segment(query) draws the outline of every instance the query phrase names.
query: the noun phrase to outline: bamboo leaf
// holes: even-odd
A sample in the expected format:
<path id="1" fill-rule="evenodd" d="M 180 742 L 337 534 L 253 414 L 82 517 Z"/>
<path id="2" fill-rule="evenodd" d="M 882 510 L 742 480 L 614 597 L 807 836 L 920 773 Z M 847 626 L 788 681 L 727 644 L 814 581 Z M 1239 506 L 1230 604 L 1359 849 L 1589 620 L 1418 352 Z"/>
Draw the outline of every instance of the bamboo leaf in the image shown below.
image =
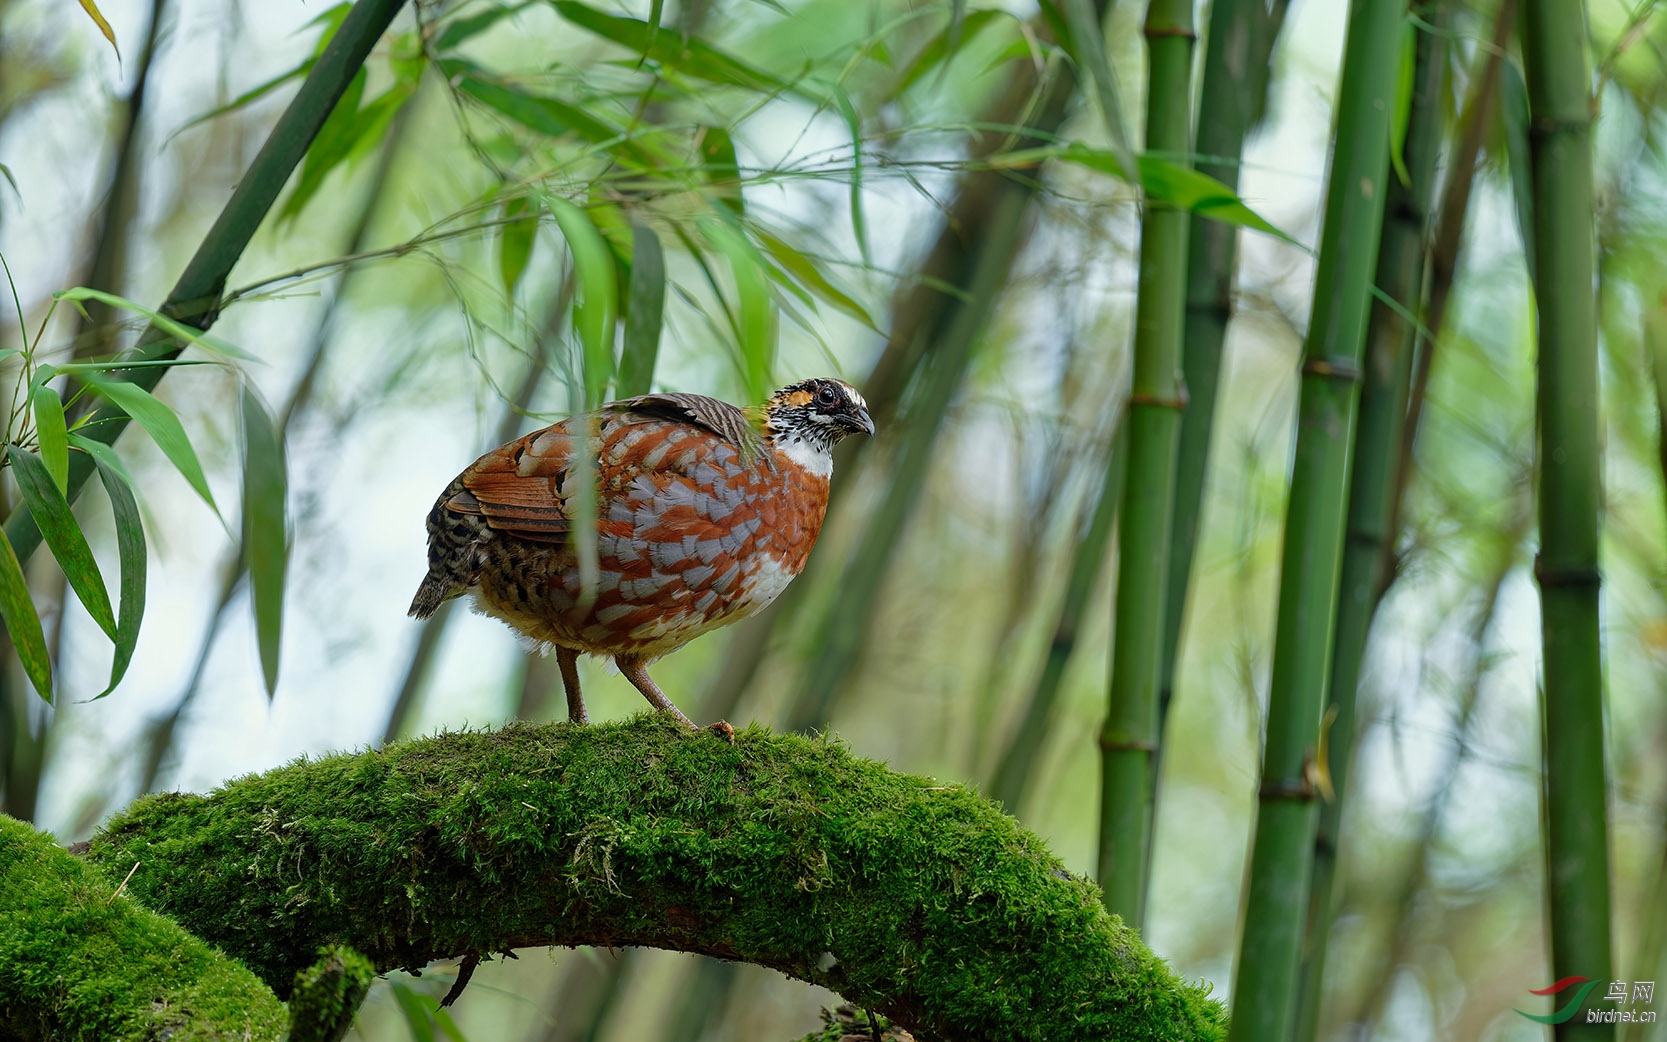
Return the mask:
<path id="1" fill-rule="evenodd" d="M 905 71 L 892 94 L 893 98 L 905 92 L 933 69 L 953 58 L 960 47 L 980 33 L 983 29 L 1004 17 L 1012 17 L 1003 11 L 983 9 L 965 14 L 959 21 L 959 38 L 953 38 L 951 30 L 958 26 L 954 20 L 929 41 L 917 54 Z"/>
<path id="2" fill-rule="evenodd" d="M 315 137 L 304 158 L 295 188 L 280 210 L 279 220 L 296 217 L 316 193 L 328 172 L 345 159 L 355 140 L 354 136 L 367 79 L 367 72 L 362 66 L 351 80 L 346 90 Z"/>
<path id="3" fill-rule="evenodd" d="M 43 382 L 34 388 L 31 396 L 40 458 L 61 496 L 67 494 L 68 480 L 68 445 L 65 419 L 62 402 L 57 392 Z"/>
<path id="4" fill-rule="evenodd" d="M 317 57 L 309 57 L 294 67 L 245 92 L 229 102 L 191 119 L 169 135 L 168 140 L 193 127 L 222 115 L 239 110 L 268 94 L 292 80 L 302 78 L 310 72 Z"/>
<path id="5" fill-rule="evenodd" d="M 699 223 L 705 237 L 729 262 L 737 296 L 736 330 L 739 340 L 741 373 L 752 400 L 762 402 L 773 388 L 774 348 L 774 305 L 763 261 L 751 243 L 739 232 L 723 221 L 707 218 Z"/>
<path id="6" fill-rule="evenodd" d="M 1259 215 L 1221 182 L 1203 173 L 1153 155 L 1140 155 L 1137 160 L 1142 187 L 1151 196 L 1205 217 L 1261 231 L 1295 244 L 1295 240 Z M 990 158 L 990 165 L 998 169 L 1026 168 L 1048 159 L 1058 159 L 1075 163 L 1127 181 L 1123 165 L 1113 153 L 1075 143 L 1000 153 Z"/>
<path id="7" fill-rule="evenodd" d="M 654 230 L 642 225 L 632 225 L 632 253 L 618 386 L 620 395 L 629 397 L 648 393 L 651 388 L 662 328 L 666 282 L 663 247 Z"/>
<path id="8" fill-rule="evenodd" d="M 39 618 L 34 606 L 19 562 L 10 540 L 0 528 L 0 617 L 4 620 L 7 632 L 21 664 L 32 685 L 41 698 L 49 704 L 52 700 L 52 678 L 50 658 Z"/>
<path id="9" fill-rule="evenodd" d="M 778 237 L 761 229 L 755 229 L 755 234 L 764 248 L 784 269 L 816 295 L 838 309 L 847 313 L 875 331 L 880 332 L 878 325 L 865 309 L 851 296 L 823 273 L 813 260 Z"/>
<path id="10" fill-rule="evenodd" d="M 654 149 L 632 140 L 624 129 L 557 98 L 530 94 L 502 83 L 468 63 L 453 59 L 441 61 L 442 70 L 457 81 L 457 89 L 487 107 L 537 133 L 554 138 L 572 134 L 587 142 L 614 148 L 619 161 L 640 168 L 648 168 L 665 165 L 661 157 Z"/>
<path id="11" fill-rule="evenodd" d="M 1410 116 L 1416 73 L 1415 60 L 1417 35 L 1413 22 L 1409 19 L 1403 22 L 1400 43 L 1400 61 L 1397 78 L 1394 106 L 1391 113 L 1391 139 L 1389 155 L 1393 171 L 1403 187 L 1410 185 L 1411 181 L 1403 153 Z"/>
<path id="12" fill-rule="evenodd" d="M 279 673 L 284 592 L 288 558 L 287 517 L 287 476 L 281 434 L 274 419 L 252 389 L 245 385 L 241 397 L 244 446 L 243 517 L 243 547 L 248 566 L 262 671 L 269 698 L 274 694 Z"/>
<path id="13" fill-rule="evenodd" d="M 1108 60 L 1099 17 L 1091 0 L 1058 0 L 1069 29 L 1069 50 L 1079 67 L 1087 71 L 1107 129 L 1113 152 L 1124 170 L 1134 166 L 1135 154 L 1124 126 L 1116 85 Z"/>
<path id="14" fill-rule="evenodd" d="M 532 0 L 511 6 L 498 6 L 468 17 L 455 19 L 448 24 L 435 43 L 436 50 L 440 52 L 448 51 L 490 28 L 503 19 L 516 14 L 532 5 Z"/>
<path id="15" fill-rule="evenodd" d="M 144 305 L 114 294 L 86 287 L 75 287 L 54 294 L 54 299 L 78 303 L 87 300 L 93 300 L 117 309 L 131 311 L 140 315 L 172 337 L 202 348 L 216 354 L 245 361 L 259 361 L 254 356 L 221 339 L 178 321 Z M 128 368 L 148 364 L 188 364 L 164 359 L 153 363 L 92 363 L 111 369 Z M 57 366 L 59 372 L 77 371 L 90 363 Z"/>
<path id="16" fill-rule="evenodd" d="M 662 66 L 708 82 L 733 85 L 764 93 L 778 93 L 789 89 L 789 85 L 697 39 L 684 37 L 673 31 L 637 19 L 608 15 L 575 0 L 553 0 L 553 5 L 566 20 L 597 35 L 623 46 Z"/>
<path id="17" fill-rule="evenodd" d="M 833 89 L 833 98 L 836 106 L 845 120 L 852 139 L 852 158 L 849 179 L 849 202 L 851 213 L 852 229 L 862 261 L 866 265 L 871 263 L 866 234 L 866 223 L 862 201 L 862 131 L 860 118 L 846 91 L 837 85 Z"/>
<path id="18" fill-rule="evenodd" d="M 120 58 L 120 51 L 113 30 L 93 0 L 80 0 L 80 5 L 99 29 L 106 40 L 110 43 L 118 58 Z"/>
<path id="19" fill-rule="evenodd" d="M 112 447 L 102 442 L 71 432 L 68 436 L 68 441 L 73 448 L 87 453 L 97 464 L 101 464 L 115 473 L 129 487 L 135 487 L 131 473 Z"/>
<path id="20" fill-rule="evenodd" d="M 540 193 L 540 198 L 559 226 L 573 256 L 577 288 L 574 306 L 574 324 L 583 348 L 586 406 L 592 408 L 602 403 L 614 372 L 613 333 L 618 301 L 617 283 L 611 252 L 597 227 L 582 210 L 563 197 Z"/>
<path id="21" fill-rule="evenodd" d="M 427 1010 L 420 996 L 409 988 L 397 981 L 390 981 L 389 986 L 398 1007 L 407 1024 L 413 1042 L 435 1042 L 435 1033 Z"/>
<path id="22" fill-rule="evenodd" d="M 528 213 L 528 204 L 525 197 L 516 197 L 506 203 L 503 212 L 505 219 L 524 215 L 503 225 L 500 235 L 498 257 L 500 274 L 506 294 L 513 296 L 515 288 L 527 265 L 532 249 L 537 229 L 537 217 Z"/>
<path id="23" fill-rule="evenodd" d="M 115 525 L 121 574 L 118 617 L 110 677 L 107 688 L 94 698 L 101 698 L 111 693 L 124 677 L 136 647 L 145 605 L 147 582 L 147 548 L 139 509 L 125 471 L 111 464 L 115 454 L 107 445 L 88 441 L 99 449 L 91 454 L 112 507 Z"/>
<path id="24" fill-rule="evenodd" d="M 1530 115 L 1528 94 L 1521 72 L 1513 62 L 1507 61 L 1501 63 L 1501 115 L 1504 127 L 1508 166 L 1519 229 L 1526 256 L 1534 257 L 1534 241 L 1533 198 L 1529 128 Z M 1531 281 L 1535 274 L 1535 265 L 1528 264 Z"/>
<path id="25" fill-rule="evenodd" d="M 89 373 L 83 376 L 86 383 L 143 427 L 164 454 L 218 516 L 219 512 L 196 454 L 176 414 L 147 391 L 135 384 Z"/>
<path id="26" fill-rule="evenodd" d="M 744 214 L 744 203 L 741 191 L 741 180 L 736 150 L 731 136 L 725 128 L 710 126 L 701 129 L 700 151 L 706 176 L 718 201 L 739 215 Z"/>
<path id="27" fill-rule="evenodd" d="M 6 452 L 20 491 L 40 530 L 43 538 L 61 567 L 68 583 L 95 622 L 114 641 L 117 633 L 115 619 L 106 588 L 86 539 L 65 498 L 40 458 L 16 445 L 8 445 Z"/>

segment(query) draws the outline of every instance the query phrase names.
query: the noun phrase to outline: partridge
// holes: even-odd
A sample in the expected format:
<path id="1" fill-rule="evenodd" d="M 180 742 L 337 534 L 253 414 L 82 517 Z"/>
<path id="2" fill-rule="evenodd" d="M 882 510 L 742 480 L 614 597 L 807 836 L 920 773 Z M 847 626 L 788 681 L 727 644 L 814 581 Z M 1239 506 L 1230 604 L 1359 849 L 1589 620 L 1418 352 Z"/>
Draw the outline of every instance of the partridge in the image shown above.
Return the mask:
<path id="1" fill-rule="evenodd" d="M 832 378 L 817 378 L 782 388 L 761 408 L 746 410 L 700 394 L 661 393 L 622 400 L 524 436 L 483 455 L 447 486 L 428 515 L 429 567 L 408 613 L 426 619 L 444 602 L 472 591 L 478 609 L 555 651 L 572 721 L 587 721 L 576 667 L 579 653 L 612 656 L 622 672 L 653 706 L 693 726 L 650 678 L 645 665 L 704 633 L 754 614 L 770 603 L 803 568 L 825 518 L 834 445 L 851 434 L 875 432 L 864 400 L 852 386 Z M 588 589 L 579 563 L 586 535 L 594 540 L 596 571 Z M 586 495 L 594 495 L 594 535 L 579 526 Z"/>

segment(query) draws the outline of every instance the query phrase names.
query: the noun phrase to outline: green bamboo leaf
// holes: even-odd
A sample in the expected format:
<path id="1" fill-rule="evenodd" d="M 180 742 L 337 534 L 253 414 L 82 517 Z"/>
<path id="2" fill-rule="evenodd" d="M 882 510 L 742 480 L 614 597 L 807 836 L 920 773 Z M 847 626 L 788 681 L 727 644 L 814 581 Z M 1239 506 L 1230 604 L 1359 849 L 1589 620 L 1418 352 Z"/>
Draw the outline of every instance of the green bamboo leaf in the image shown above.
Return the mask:
<path id="1" fill-rule="evenodd" d="M 721 220 L 707 218 L 698 222 L 703 235 L 729 262 L 737 296 L 736 330 L 739 343 L 742 376 L 752 400 L 762 401 L 773 388 L 774 350 L 774 302 L 771 296 L 763 259 L 752 244 L 739 232 Z"/>
<path id="2" fill-rule="evenodd" d="M 707 179 L 717 200 L 739 215 L 744 214 L 744 203 L 741 190 L 741 179 L 736 151 L 731 134 L 725 128 L 711 126 L 700 129 L 700 151 Z"/>
<path id="3" fill-rule="evenodd" d="M 656 149 L 630 139 L 625 129 L 557 98 L 530 94 L 502 83 L 469 63 L 454 59 L 441 61 L 442 71 L 457 83 L 457 90 L 483 105 L 537 133 L 554 138 L 572 134 L 585 141 L 612 149 L 620 162 L 640 169 L 665 165 L 664 158 Z"/>
<path id="4" fill-rule="evenodd" d="M 532 0 L 511 6 L 498 6 L 468 17 L 455 19 L 448 24 L 435 43 L 436 50 L 440 52 L 448 51 L 490 28 L 506 17 L 511 16 L 532 5 Z"/>
<path id="5" fill-rule="evenodd" d="M 345 159 L 356 141 L 355 132 L 360 123 L 359 114 L 367 80 L 367 70 L 360 67 L 307 150 L 295 188 L 280 210 L 279 220 L 286 220 L 298 215 L 322 184 L 326 174 Z"/>
<path id="6" fill-rule="evenodd" d="M 135 384 L 90 373 L 84 375 L 85 382 L 106 399 L 124 411 L 146 431 L 164 454 L 218 516 L 219 512 L 196 454 L 176 414 L 147 391 Z"/>
<path id="7" fill-rule="evenodd" d="M 61 567 L 68 583 L 95 622 L 114 641 L 117 634 L 115 618 L 106 588 L 86 539 L 65 498 L 40 458 L 16 445 L 8 445 L 6 452 L 20 491 L 46 543 Z"/>
<path id="8" fill-rule="evenodd" d="M 1508 165 L 1519 228 L 1526 256 L 1534 258 L 1533 193 L 1529 131 L 1530 119 L 1529 98 L 1521 72 L 1513 61 L 1503 61 L 1501 65 L 1501 117 L 1503 121 Z M 1535 265 L 1530 263 L 1528 267 L 1531 281 L 1535 274 Z"/>
<path id="9" fill-rule="evenodd" d="M 1091 0 L 1057 0 L 1069 28 L 1068 49 L 1080 68 L 1087 69 L 1112 145 L 1112 151 L 1125 170 L 1134 166 L 1135 154 L 1124 126 L 1115 80 L 1108 61 L 1099 17 Z"/>
<path id="10" fill-rule="evenodd" d="M 892 93 L 893 98 L 905 92 L 933 69 L 953 58 L 959 49 L 988 26 L 1005 17 L 1012 17 L 1003 11 L 982 9 L 967 13 L 958 23 L 959 35 L 955 38 L 950 31 L 958 26 L 954 21 L 931 39 L 915 56 Z"/>
<path id="11" fill-rule="evenodd" d="M 67 437 L 71 447 L 84 452 L 93 458 L 94 462 L 112 471 L 129 487 L 136 487 L 132 476 L 125 464 L 111 446 L 99 441 L 84 436 L 72 431 Z"/>
<path id="12" fill-rule="evenodd" d="M 636 19 L 608 15 L 575 0 L 553 0 L 553 5 L 567 21 L 629 49 L 662 66 L 708 82 L 732 85 L 763 93 L 778 93 L 791 89 L 789 85 L 697 39 L 683 37 L 677 32 Z"/>
<path id="13" fill-rule="evenodd" d="M 109 42 L 119 59 L 120 53 L 112 28 L 99 9 L 94 0 L 80 0 L 80 5 L 99 29 L 105 38 Z"/>
<path id="14" fill-rule="evenodd" d="M 33 390 L 31 398 L 33 407 L 40 458 L 61 495 L 67 495 L 68 477 L 68 445 L 65 418 L 61 399 L 56 391 L 42 383 Z"/>
<path id="15" fill-rule="evenodd" d="M 221 339 L 207 334 L 144 305 L 114 294 L 86 287 L 76 287 L 53 294 L 55 299 L 77 303 L 87 300 L 93 300 L 117 309 L 130 311 L 145 317 L 150 323 L 176 339 L 201 347 L 215 354 L 245 361 L 259 361 L 254 356 Z M 135 367 L 151 363 L 129 363 L 125 365 L 110 363 L 100 363 L 109 369 Z M 72 371 L 84 364 L 58 366 L 60 372 Z M 183 364 L 176 362 L 164 362 L 156 364 Z"/>
<path id="16" fill-rule="evenodd" d="M 506 294 L 513 296 L 515 288 L 527 265 L 532 249 L 537 229 L 537 217 L 528 213 L 528 204 L 525 197 L 516 197 L 506 202 L 503 212 L 505 218 L 516 218 L 503 225 L 500 234 L 498 257 L 500 274 Z"/>
<path id="17" fill-rule="evenodd" d="M 97 442 L 89 442 L 103 451 L 91 454 L 112 507 L 115 525 L 121 574 L 119 600 L 119 611 L 109 683 L 106 689 L 94 698 L 101 698 L 111 693 L 124 677 L 136 647 L 146 599 L 147 575 L 147 548 L 139 509 L 125 471 L 111 464 L 114 454 L 109 447 Z"/>
<path id="18" fill-rule="evenodd" d="M 560 228 L 573 256 L 576 281 L 574 324 L 583 348 L 586 407 L 595 407 L 604 400 L 607 386 L 614 375 L 614 351 L 613 334 L 618 303 L 618 290 L 612 255 L 600 232 L 584 211 L 562 197 L 541 193 L 539 197 Z"/>
<path id="19" fill-rule="evenodd" d="M 164 145 L 186 130 L 222 115 L 239 110 L 293 80 L 305 77 L 313 67 L 317 57 L 309 57 L 294 67 L 237 96 L 233 100 L 191 119 L 170 134 Z"/>
<path id="20" fill-rule="evenodd" d="M 1153 155 L 1141 155 L 1137 159 L 1143 189 L 1153 197 L 1208 218 L 1261 231 L 1295 244 L 1295 240 L 1255 212 L 1221 182 L 1201 172 Z M 1075 143 L 999 153 L 988 160 L 991 166 L 1000 169 L 1020 169 L 1034 166 L 1048 159 L 1061 159 L 1125 180 L 1124 166 L 1113 153 Z"/>
<path id="21" fill-rule="evenodd" d="M 862 133 L 861 120 L 845 89 L 836 85 L 832 89 L 832 96 L 836 107 L 845 120 L 852 139 L 852 157 L 849 178 L 849 204 L 851 212 L 852 230 L 864 265 L 871 263 L 866 234 L 866 223 L 862 201 Z"/>
<path id="22" fill-rule="evenodd" d="M 1410 116 L 1416 75 L 1416 30 L 1412 20 L 1408 19 L 1403 22 L 1400 45 L 1400 55 L 1394 107 L 1391 113 L 1391 129 L 1390 160 L 1394 173 L 1403 186 L 1410 185 L 1411 179 L 1403 153 Z"/>
<path id="23" fill-rule="evenodd" d="M 434 1029 L 426 1007 L 420 996 L 409 988 L 397 981 L 389 981 L 389 988 L 410 1032 L 413 1042 L 435 1042 Z"/>
<path id="24" fill-rule="evenodd" d="M 881 331 L 871 316 L 857 301 L 822 272 L 813 260 L 778 237 L 762 229 L 755 229 L 755 234 L 766 251 L 784 269 L 816 295 L 834 307 L 850 315 L 877 332 Z"/>
<path id="25" fill-rule="evenodd" d="M 49 705 L 52 701 L 52 678 L 50 657 L 39 618 L 34 607 L 20 564 L 9 539 L 0 528 L 0 616 L 4 621 L 8 635 L 24 670 L 36 692 Z"/>
<path id="26" fill-rule="evenodd" d="M 621 396 L 629 397 L 648 393 L 651 387 L 662 328 L 666 282 L 663 247 L 654 230 L 642 225 L 631 225 L 632 253 L 618 386 Z"/>
<path id="27" fill-rule="evenodd" d="M 263 676 L 269 698 L 275 693 L 280 663 L 283 602 L 288 559 L 287 516 L 287 473 L 281 434 L 273 417 L 248 385 L 243 386 L 241 405 L 244 441 L 243 546 L 248 568 Z"/>

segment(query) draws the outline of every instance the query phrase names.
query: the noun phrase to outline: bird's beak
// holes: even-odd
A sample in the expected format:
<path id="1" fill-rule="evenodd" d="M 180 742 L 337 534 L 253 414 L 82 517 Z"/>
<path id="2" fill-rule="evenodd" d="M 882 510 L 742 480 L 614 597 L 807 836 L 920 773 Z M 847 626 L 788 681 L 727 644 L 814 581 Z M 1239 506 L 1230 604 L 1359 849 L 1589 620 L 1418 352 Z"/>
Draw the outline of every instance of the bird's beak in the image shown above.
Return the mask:
<path id="1" fill-rule="evenodd" d="M 840 417 L 841 422 L 854 432 L 872 436 L 875 432 L 875 426 L 866 409 L 859 408 L 854 415 L 845 415 Z"/>

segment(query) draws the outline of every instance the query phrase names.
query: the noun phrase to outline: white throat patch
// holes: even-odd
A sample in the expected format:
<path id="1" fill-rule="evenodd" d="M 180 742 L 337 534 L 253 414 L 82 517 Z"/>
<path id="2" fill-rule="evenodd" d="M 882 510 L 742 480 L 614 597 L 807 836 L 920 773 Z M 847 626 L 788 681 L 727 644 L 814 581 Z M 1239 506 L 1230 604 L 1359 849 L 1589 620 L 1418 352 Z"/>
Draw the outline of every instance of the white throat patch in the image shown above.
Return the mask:
<path id="1" fill-rule="evenodd" d="M 811 474 L 826 478 L 831 476 L 833 459 L 829 449 L 818 443 L 795 434 L 786 434 L 777 437 L 774 442 L 775 450 Z"/>

